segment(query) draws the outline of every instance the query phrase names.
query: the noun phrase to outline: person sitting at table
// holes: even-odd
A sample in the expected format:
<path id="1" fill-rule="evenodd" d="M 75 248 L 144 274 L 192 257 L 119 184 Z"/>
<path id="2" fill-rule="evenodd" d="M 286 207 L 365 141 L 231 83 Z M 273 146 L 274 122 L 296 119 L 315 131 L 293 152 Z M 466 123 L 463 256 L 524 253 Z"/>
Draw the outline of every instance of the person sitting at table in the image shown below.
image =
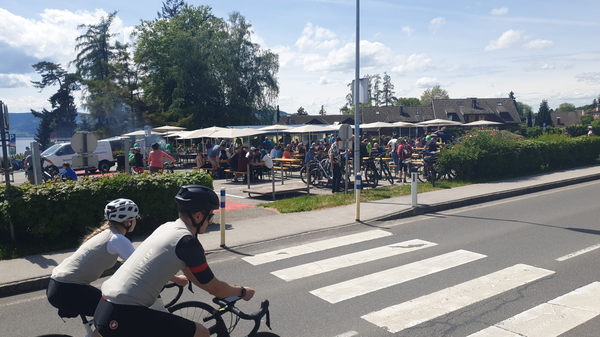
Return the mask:
<path id="1" fill-rule="evenodd" d="M 206 160 L 202 151 L 198 151 L 198 152 L 195 159 L 196 165 L 198 167 L 205 167 L 206 163 L 207 164 Z"/>
<path id="2" fill-rule="evenodd" d="M 250 152 L 248 154 L 248 158 L 250 163 L 260 163 L 262 158 L 262 156 L 259 149 L 252 147 Z"/>
<path id="3" fill-rule="evenodd" d="M 272 158 L 268 155 L 270 154 L 265 154 L 261 159 L 264 164 L 263 169 L 263 173 L 271 171 L 274 165 Z"/>
<path id="4" fill-rule="evenodd" d="M 305 148 L 303 143 L 301 141 L 297 146 L 297 150 L 298 158 L 302 160 L 304 163 L 304 160 L 306 156 L 306 148 Z"/>
<path id="5" fill-rule="evenodd" d="M 316 153 L 316 144 L 313 142 L 311 146 L 309 147 L 307 152 L 306 153 L 305 158 L 306 162 L 310 162 L 314 157 Z"/>
<path id="6" fill-rule="evenodd" d="M 282 158 L 283 156 L 283 150 L 281 145 L 277 145 L 275 148 L 275 156 L 272 158 Z"/>
<path id="7" fill-rule="evenodd" d="M 238 166 L 238 162 L 240 150 L 239 146 L 237 149 L 236 148 L 234 154 L 229 160 L 229 164 L 230 170 L 234 171 L 236 170 Z"/>
<path id="8" fill-rule="evenodd" d="M 247 151 L 242 147 L 240 149 L 238 160 L 237 171 L 240 172 L 247 172 L 248 159 L 246 155 Z M 237 182 L 239 177 L 243 176 L 244 175 L 240 173 L 236 173 L 234 177 L 234 181 Z"/>
<path id="9" fill-rule="evenodd" d="M 380 148 L 379 143 L 375 142 L 371 150 L 371 156 L 376 156 L 383 152 L 381 150 Z"/>
<path id="10" fill-rule="evenodd" d="M 291 159 L 292 155 L 291 154 L 291 149 L 290 145 L 288 145 L 283 152 L 281 158 L 287 159 Z"/>
<path id="11" fill-rule="evenodd" d="M 236 153 L 235 149 L 235 145 L 231 143 L 227 150 L 227 159 L 231 160 L 231 159 L 235 154 Z"/>

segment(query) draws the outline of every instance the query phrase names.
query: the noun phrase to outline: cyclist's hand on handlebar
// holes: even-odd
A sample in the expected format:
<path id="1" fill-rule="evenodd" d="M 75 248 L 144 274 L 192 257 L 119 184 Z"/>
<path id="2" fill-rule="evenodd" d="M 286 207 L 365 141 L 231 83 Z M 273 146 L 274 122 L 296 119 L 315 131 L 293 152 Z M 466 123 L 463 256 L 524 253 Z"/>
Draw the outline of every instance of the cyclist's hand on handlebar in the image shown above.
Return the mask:
<path id="1" fill-rule="evenodd" d="M 254 294 L 255 294 L 255 290 L 254 289 L 245 287 L 246 293 L 244 297 L 242 298 L 246 301 L 248 301 L 253 298 Z"/>
<path id="2" fill-rule="evenodd" d="M 170 281 L 174 282 L 175 283 L 179 286 L 181 287 L 185 287 L 188 283 L 188 280 L 186 276 L 182 275 L 175 275 Z"/>

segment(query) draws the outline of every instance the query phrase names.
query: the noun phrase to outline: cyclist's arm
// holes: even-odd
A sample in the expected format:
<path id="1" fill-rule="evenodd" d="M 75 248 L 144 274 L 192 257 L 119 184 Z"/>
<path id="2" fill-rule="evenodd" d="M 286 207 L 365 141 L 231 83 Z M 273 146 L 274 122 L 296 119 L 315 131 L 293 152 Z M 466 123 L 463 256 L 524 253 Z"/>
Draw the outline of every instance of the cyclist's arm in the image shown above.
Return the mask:
<path id="1" fill-rule="evenodd" d="M 176 251 L 177 256 L 186 263 L 187 267 L 182 269 L 186 277 L 197 286 L 216 297 L 223 298 L 242 295 L 242 288 L 237 286 L 232 286 L 216 278 L 208 265 L 205 256 L 205 251 L 197 239 L 191 236 L 186 236 L 177 244 Z M 247 288 L 244 300 L 250 300 L 254 294 L 254 290 Z"/>
<path id="2" fill-rule="evenodd" d="M 171 156 L 163 151 L 162 150 L 163 157 L 166 157 L 172 161 L 170 162 L 175 162 L 175 159 Z"/>
<path id="3" fill-rule="evenodd" d="M 108 253 L 114 255 L 118 255 L 123 260 L 127 260 L 131 255 L 135 249 L 129 240 L 124 236 L 120 234 L 114 234 L 109 240 L 107 245 L 107 249 Z"/>

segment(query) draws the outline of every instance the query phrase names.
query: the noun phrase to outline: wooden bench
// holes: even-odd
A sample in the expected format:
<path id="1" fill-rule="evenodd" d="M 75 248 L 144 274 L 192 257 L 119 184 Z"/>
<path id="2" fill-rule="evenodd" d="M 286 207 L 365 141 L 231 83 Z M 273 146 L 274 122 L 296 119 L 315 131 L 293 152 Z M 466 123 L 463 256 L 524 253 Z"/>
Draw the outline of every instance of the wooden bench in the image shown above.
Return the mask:
<path id="1" fill-rule="evenodd" d="M 194 167 L 192 168 L 196 171 L 201 171 L 201 170 L 205 171 L 209 174 L 214 177 L 217 170 L 217 168 L 211 167 Z"/>
<path id="2" fill-rule="evenodd" d="M 237 171 L 233 171 L 230 169 L 225 169 L 224 171 L 226 175 L 226 180 L 233 180 L 235 175 L 238 174 L 242 175 L 246 177 L 247 177 L 248 172 Z"/>

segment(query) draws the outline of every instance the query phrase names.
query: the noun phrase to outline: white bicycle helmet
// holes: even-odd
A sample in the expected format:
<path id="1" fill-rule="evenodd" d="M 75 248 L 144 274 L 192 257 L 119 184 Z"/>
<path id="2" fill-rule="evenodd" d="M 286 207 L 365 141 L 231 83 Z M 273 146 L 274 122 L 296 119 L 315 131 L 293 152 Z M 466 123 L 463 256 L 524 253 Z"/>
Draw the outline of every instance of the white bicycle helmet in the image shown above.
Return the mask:
<path id="1" fill-rule="evenodd" d="M 105 206 L 104 213 L 105 219 L 118 222 L 123 222 L 128 220 L 137 219 L 138 217 L 139 210 L 137 206 L 131 199 L 120 198 L 115 200 L 111 201 Z"/>

